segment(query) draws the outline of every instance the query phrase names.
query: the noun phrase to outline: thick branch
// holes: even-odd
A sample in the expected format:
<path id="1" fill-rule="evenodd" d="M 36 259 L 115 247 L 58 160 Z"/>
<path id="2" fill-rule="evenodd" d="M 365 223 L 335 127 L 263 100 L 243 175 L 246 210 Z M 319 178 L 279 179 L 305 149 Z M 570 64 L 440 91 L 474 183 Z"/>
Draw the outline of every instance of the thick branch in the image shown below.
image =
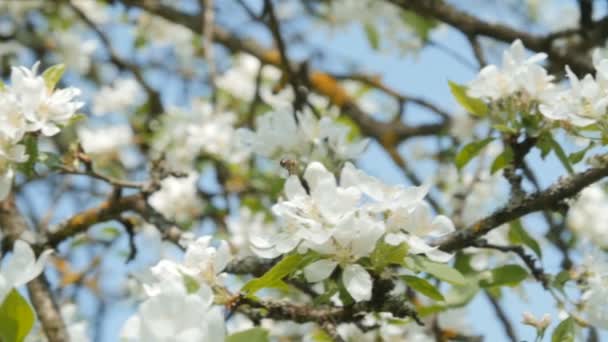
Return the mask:
<path id="1" fill-rule="evenodd" d="M 141 194 L 137 194 L 120 198 L 115 200 L 113 199 L 106 201 L 96 207 L 85 210 L 73 216 L 62 224 L 53 232 L 48 235 L 47 242 L 49 246 L 56 246 L 66 239 L 84 231 L 90 226 L 96 223 L 120 218 L 120 214 L 129 210 L 137 211 L 142 210 L 141 206 L 145 206 L 145 200 Z"/>
<path id="2" fill-rule="evenodd" d="M 279 320 L 289 320 L 300 323 L 311 322 L 315 322 L 319 324 L 326 322 L 343 323 L 360 321 L 364 317 L 366 313 L 371 311 L 378 312 L 390 312 L 396 317 L 404 318 L 409 317 L 416 321 L 419 325 L 423 325 L 416 313 L 412 308 L 405 304 L 407 300 L 403 298 L 392 297 L 385 301 L 380 308 L 373 307 L 367 302 L 361 302 L 351 306 L 343 307 L 314 307 L 302 304 L 296 304 L 286 301 L 258 301 L 243 297 L 238 304 L 237 310 L 256 320 L 267 318 Z"/>
<path id="3" fill-rule="evenodd" d="M 49 286 L 44 274 L 42 274 L 28 283 L 27 286 L 31 300 L 46 336 L 50 342 L 62 342 L 69 341 L 65 325 L 56 304 L 53 299 Z M 15 239 L 18 239 L 23 232 L 27 230 L 27 222 L 16 206 L 15 207 L 14 196 L 10 196 L 5 200 L 0 203 L 0 227 L 7 237 L 2 241 L 4 246 L 12 245 Z"/>
<path id="4" fill-rule="evenodd" d="M 390 0 L 390 2 L 404 9 L 413 11 L 420 15 L 432 18 L 443 22 L 452 26 L 463 33 L 468 36 L 473 36 L 480 35 L 490 37 L 508 43 L 520 38 L 526 47 L 534 51 L 548 53 L 552 60 L 559 63 L 570 65 L 573 69 L 580 73 L 589 73 L 593 71 L 593 67 L 589 61 L 580 52 L 569 48 L 567 53 L 552 44 L 557 34 L 552 34 L 545 36 L 532 34 L 528 32 L 518 30 L 512 27 L 501 24 L 488 22 L 464 12 L 444 1 L 430 0 Z M 595 35 L 602 36 L 604 32 L 599 32 Z"/>
<path id="5" fill-rule="evenodd" d="M 310 70 L 308 77 L 308 82 L 314 91 L 325 96 L 335 105 L 339 107 L 354 120 L 359 124 L 363 133 L 374 137 L 378 139 L 387 135 L 397 140 L 404 140 L 411 137 L 435 135 L 448 128 L 449 120 L 445 119 L 439 123 L 425 124 L 414 126 L 407 125 L 402 122 L 384 122 L 376 120 L 371 116 L 363 111 L 348 94 L 347 92 L 334 77 L 322 71 Z M 243 52 L 253 55 L 263 63 L 282 68 L 282 60 L 280 52 L 274 49 L 267 49 L 252 40 L 244 40 L 215 25 L 213 35 L 213 39 L 233 52 Z M 198 17 L 180 12 L 170 7 L 139 0 L 122 0 L 125 4 L 139 7 L 163 18 L 188 28 L 199 35 L 202 28 Z M 292 66 L 291 70 L 303 70 L 297 66 Z"/>
<path id="6" fill-rule="evenodd" d="M 47 279 L 46 280 L 44 273 L 39 276 L 28 283 L 27 287 L 30 299 L 35 309 L 45 334 L 49 341 L 50 342 L 65 342 L 69 341 L 69 336 L 68 336 L 65 324 L 60 314 L 59 308 L 53 299 Z"/>
<path id="7" fill-rule="evenodd" d="M 484 235 L 491 230 L 503 224 L 537 211 L 559 207 L 563 200 L 574 196 L 584 188 L 589 185 L 607 176 L 608 176 L 608 156 L 596 157 L 602 166 L 592 168 L 580 173 L 572 175 L 562 179 L 543 191 L 536 192 L 525 197 L 516 203 L 510 203 L 486 217 L 478 221 L 466 229 L 455 231 L 439 241 L 438 244 L 443 250 L 450 251 L 460 249 L 474 244 L 475 240 Z"/>

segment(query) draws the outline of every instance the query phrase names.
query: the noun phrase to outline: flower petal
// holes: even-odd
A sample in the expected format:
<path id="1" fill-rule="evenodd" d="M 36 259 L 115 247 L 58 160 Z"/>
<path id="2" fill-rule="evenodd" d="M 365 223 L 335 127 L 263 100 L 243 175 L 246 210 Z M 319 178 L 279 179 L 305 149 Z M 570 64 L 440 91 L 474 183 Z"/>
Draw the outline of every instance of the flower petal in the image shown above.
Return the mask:
<path id="1" fill-rule="evenodd" d="M 320 260 L 308 265 L 304 268 L 304 274 L 308 282 L 318 282 L 325 279 L 329 277 L 336 267 L 338 263 L 332 260 L 325 259 Z"/>
<path id="2" fill-rule="evenodd" d="M 354 300 L 357 302 L 369 300 L 371 299 L 372 289 L 372 279 L 368 272 L 361 266 L 357 264 L 346 266 L 343 271 L 342 278 L 343 283 L 346 289 Z"/>

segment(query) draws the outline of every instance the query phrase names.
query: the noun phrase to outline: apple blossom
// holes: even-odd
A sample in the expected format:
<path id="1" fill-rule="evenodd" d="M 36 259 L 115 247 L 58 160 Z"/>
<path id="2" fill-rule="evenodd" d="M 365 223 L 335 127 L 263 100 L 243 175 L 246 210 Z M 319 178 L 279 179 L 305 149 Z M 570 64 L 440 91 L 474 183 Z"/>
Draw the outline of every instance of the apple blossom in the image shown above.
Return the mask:
<path id="1" fill-rule="evenodd" d="M 48 88 L 43 77 L 37 75 L 39 63 L 36 63 L 31 70 L 24 67 L 13 67 L 11 74 L 11 85 L 7 91 L 11 93 L 16 97 L 19 109 L 27 121 L 27 131 L 36 131 L 40 130 L 45 136 L 52 136 L 56 134 L 60 131 L 59 125 L 66 125 L 80 107 L 84 106 L 82 102 L 73 101 L 80 94 L 80 90 L 72 87 L 57 90 Z"/>
<path id="2" fill-rule="evenodd" d="M 202 212 L 204 208 L 204 203 L 197 193 L 197 187 L 198 175 L 195 173 L 191 173 L 186 177 L 179 177 L 169 176 L 161 181 L 161 188 L 152 194 L 148 199 L 148 203 L 156 210 L 168 218 L 176 220 L 180 222 L 186 221 L 191 219 Z"/>
<path id="3" fill-rule="evenodd" d="M 305 163 L 316 160 L 326 160 L 332 156 L 340 160 L 347 160 L 354 159 L 364 151 L 368 143 L 367 139 L 351 142 L 348 137 L 349 133 L 349 128 L 326 116 L 318 120 L 310 110 L 304 110 L 295 116 L 288 110 L 270 112 L 256 118 L 256 132 L 243 128 L 238 130 L 238 136 L 243 145 L 255 152 L 265 157 L 275 159 L 290 158 L 299 160 Z"/>
<path id="4" fill-rule="evenodd" d="M 473 97 L 496 101 L 514 96 L 519 96 L 527 102 L 531 100 L 542 100 L 554 87 L 552 81 L 554 77 L 548 74 L 546 70 L 537 64 L 547 58 L 546 53 L 537 53 L 530 57 L 526 57 L 525 48 L 521 40 L 516 40 L 511 45 L 509 49 L 503 52 L 502 67 L 491 65 L 486 66 L 480 71 L 478 76 L 469 84 L 468 94 Z"/>
<path id="5" fill-rule="evenodd" d="M 593 185 L 582 190 L 577 200 L 573 201 L 568 212 L 567 221 L 567 226 L 580 236 L 585 241 L 591 241 L 601 247 L 608 247 L 608 238 L 606 235 L 606 227 L 604 223 L 608 218 L 608 196 L 601 185 Z"/>
<path id="6" fill-rule="evenodd" d="M 120 78 L 113 81 L 111 84 L 102 86 L 93 98 L 92 111 L 94 115 L 103 115 L 109 113 L 119 113 L 121 114 L 140 102 L 142 92 L 138 83 L 133 78 Z"/>
<path id="7" fill-rule="evenodd" d="M 3 264 L 0 270 L 0 305 L 12 289 L 25 284 L 41 274 L 50 255 L 53 251 L 49 249 L 45 250 L 37 259 L 32 249 L 29 244 L 21 240 L 16 240 L 13 246 L 12 254 L 7 262 Z"/>

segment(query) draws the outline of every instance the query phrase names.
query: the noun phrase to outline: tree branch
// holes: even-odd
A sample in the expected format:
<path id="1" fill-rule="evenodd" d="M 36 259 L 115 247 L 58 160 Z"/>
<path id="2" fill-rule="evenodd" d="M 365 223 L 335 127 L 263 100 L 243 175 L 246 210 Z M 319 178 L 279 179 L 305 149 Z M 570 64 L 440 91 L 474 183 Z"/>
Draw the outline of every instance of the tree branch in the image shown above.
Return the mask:
<path id="1" fill-rule="evenodd" d="M 607 176 L 608 176 L 608 156 L 595 156 L 600 166 L 591 168 L 583 172 L 566 177 L 562 179 L 543 191 L 536 192 L 525 197 L 517 203 L 510 203 L 496 211 L 492 214 L 478 221 L 468 228 L 456 231 L 441 239 L 437 244 L 442 250 L 451 251 L 470 246 L 480 237 L 484 235 L 491 230 L 503 224 L 537 211 L 558 208 L 563 205 L 563 200 L 574 196 L 584 188 L 589 185 Z"/>

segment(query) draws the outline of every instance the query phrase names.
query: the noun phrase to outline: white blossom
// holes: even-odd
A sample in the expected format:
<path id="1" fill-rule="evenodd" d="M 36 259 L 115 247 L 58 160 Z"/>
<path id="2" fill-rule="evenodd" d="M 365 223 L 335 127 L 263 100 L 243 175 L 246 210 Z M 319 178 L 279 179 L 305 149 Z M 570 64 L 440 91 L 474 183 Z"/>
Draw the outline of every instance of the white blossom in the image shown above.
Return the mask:
<path id="1" fill-rule="evenodd" d="M 32 249 L 29 244 L 21 240 L 16 240 L 13 246 L 12 254 L 7 262 L 3 264 L 0 270 L 0 305 L 12 289 L 25 284 L 33 279 L 43 272 L 44 267 L 50 255 L 53 251 L 48 249 L 43 252 L 37 259 Z"/>
<path id="2" fill-rule="evenodd" d="M 178 177 L 170 176 L 162 180 L 160 189 L 152 194 L 148 199 L 149 204 L 156 210 L 168 218 L 173 219 L 179 222 L 187 221 L 202 212 L 204 203 L 197 193 L 197 188 L 198 175 L 194 173 L 190 173 L 187 177 Z"/>
<path id="3" fill-rule="evenodd" d="M 202 152 L 232 163 L 241 163 L 248 158 L 249 152 L 243 149 L 237 141 L 234 125 L 237 119 L 233 112 L 217 111 L 208 103 L 196 100 L 192 104 L 192 110 L 186 110 L 179 108 L 172 108 L 164 118 L 161 131 L 153 143 L 154 150 L 165 154 L 168 161 L 174 169 L 185 171 L 193 169 L 195 161 Z"/>
<path id="4" fill-rule="evenodd" d="M 138 83 L 131 78 L 121 78 L 116 80 L 111 84 L 102 86 L 93 98 L 92 112 L 96 115 L 103 115 L 107 113 L 118 113 L 122 114 L 127 111 L 140 102 L 142 93 L 141 89 Z"/>
<path id="5" fill-rule="evenodd" d="M 262 66 L 260 60 L 250 54 L 240 53 L 235 58 L 232 67 L 217 78 L 217 86 L 221 89 L 228 92 L 233 96 L 247 102 L 252 101 L 255 95 L 256 81 L 259 71 Z M 260 91 L 270 94 L 272 92 L 267 82 L 276 82 L 280 77 L 280 70 L 272 65 L 264 65 L 261 74 L 261 78 L 262 82 Z"/>
<path id="6" fill-rule="evenodd" d="M 545 103 L 541 104 L 539 108 L 542 114 L 546 117 L 553 120 L 562 120 L 567 121 L 576 126 L 585 126 L 593 123 L 602 118 L 607 113 L 608 99 L 608 88 L 588 74 L 580 81 L 568 66 L 566 66 L 566 70 L 570 83 L 569 88 L 556 94 L 548 99 Z"/>
<path id="7" fill-rule="evenodd" d="M 64 63 L 70 68 L 74 68 L 78 73 L 85 74 L 89 71 L 92 64 L 92 56 L 97 48 L 97 42 L 91 39 L 85 40 L 75 32 L 71 31 L 66 31 L 56 33 L 57 46 L 59 54 Z"/>
<path id="8" fill-rule="evenodd" d="M 126 124 L 118 125 L 91 128 L 83 126 L 78 128 L 77 133 L 84 151 L 91 154 L 113 154 L 118 153 L 120 149 L 131 144 L 133 137 L 132 128 Z"/>
<path id="9" fill-rule="evenodd" d="M 608 218 L 608 195 L 601 185 L 595 184 L 582 190 L 579 195 L 576 201 L 571 204 L 568 212 L 567 221 L 567 226 L 579 235 L 583 240 L 591 242 L 601 247 L 608 247 L 608 237 L 606 233 L 606 227 L 605 223 Z"/>
<path id="10" fill-rule="evenodd" d="M 80 90 L 72 87 L 63 89 L 48 89 L 43 78 L 36 75 L 39 64 L 37 62 L 31 70 L 24 67 L 13 67 L 11 74 L 11 85 L 7 91 L 12 93 L 16 97 L 19 109 L 27 121 L 27 131 L 36 131 L 40 130 L 45 136 L 53 136 L 59 132 L 59 125 L 63 125 L 67 124 L 77 110 L 83 106 L 82 102 L 73 101 L 76 96 L 80 95 Z"/>
<path id="11" fill-rule="evenodd" d="M 227 220 L 227 228 L 230 233 L 230 245 L 238 251 L 239 256 L 243 257 L 253 255 L 255 247 L 251 243 L 251 239 L 256 236 L 265 235 L 276 233 L 278 227 L 272 222 L 267 222 L 265 218 L 265 214 L 261 212 L 254 212 L 246 207 L 242 207 L 239 211 L 238 217 L 229 217 Z"/>
<path id="12" fill-rule="evenodd" d="M 135 342 L 139 341 L 164 342 L 215 341 L 219 342 L 224 340 L 224 318 L 220 308 L 212 306 L 213 300 L 211 289 L 204 285 L 196 292 L 189 294 L 184 286 L 176 286 L 172 289 L 149 298 L 141 304 L 137 313 L 127 320 L 121 331 L 122 340 Z"/>
<path id="13" fill-rule="evenodd" d="M 494 65 L 488 65 L 481 69 L 478 76 L 469 85 L 468 92 L 469 96 L 495 101 L 508 98 L 517 95 L 527 102 L 531 100 L 539 100 L 544 98 L 548 92 L 553 91 L 554 85 L 552 81 L 554 77 L 548 74 L 546 70 L 538 64 L 548 56 L 544 53 L 537 53 L 530 57 L 526 57 L 525 47 L 520 40 L 515 40 L 508 50 L 504 51 L 501 67 Z"/>
<path id="14" fill-rule="evenodd" d="M 608 295 L 608 261 L 604 252 L 599 250 L 594 250 L 584 256 L 583 266 L 586 283 L 583 288 L 584 292 L 582 296 L 583 310 L 586 313 L 588 321 L 595 326 L 602 329 L 608 329 L 608 307 L 606 304 L 606 299 Z"/>
<path id="15" fill-rule="evenodd" d="M 370 300 L 372 285 L 370 274 L 357 263 L 360 259 L 370 255 L 375 249 L 379 240 L 384 236 L 386 242 L 393 245 L 407 244 L 411 254 L 424 254 L 434 261 L 445 262 L 452 256 L 430 245 L 432 240 L 454 230 L 453 224 L 447 217 L 439 215 L 433 218 L 430 209 L 423 199 L 427 192 L 427 187 L 416 187 L 388 186 L 356 169 L 352 164 L 347 163 L 342 170 L 339 185 L 334 175 L 318 162 L 311 162 L 304 172 L 305 187 L 297 176 L 293 175 L 286 180 L 284 190 L 286 198 L 273 206 L 273 212 L 279 220 L 280 232 L 269 236 L 251 236 L 252 251 L 261 256 L 271 258 L 296 250 L 301 253 L 311 249 L 323 257 L 304 268 L 304 275 L 309 282 L 319 282 L 329 277 L 338 266 L 342 271 L 342 282 L 355 301 Z"/>
<path id="16" fill-rule="evenodd" d="M 256 118 L 256 132 L 243 128 L 238 130 L 238 136 L 242 144 L 258 154 L 272 159 L 293 158 L 306 163 L 316 160 L 326 160 L 331 157 L 341 160 L 354 159 L 364 151 L 368 143 L 367 139 L 356 141 L 349 141 L 349 134 L 350 130 L 347 126 L 340 124 L 330 117 L 324 116 L 319 121 L 309 109 L 297 114 L 297 118 L 288 110 L 270 112 Z"/>
<path id="17" fill-rule="evenodd" d="M 101 25 L 106 23 L 110 20 L 110 16 L 106 6 L 103 5 L 103 3 L 96 0 L 70 0 L 71 4 L 81 10 L 86 16 L 88 18 L 96 24 Z"/>

